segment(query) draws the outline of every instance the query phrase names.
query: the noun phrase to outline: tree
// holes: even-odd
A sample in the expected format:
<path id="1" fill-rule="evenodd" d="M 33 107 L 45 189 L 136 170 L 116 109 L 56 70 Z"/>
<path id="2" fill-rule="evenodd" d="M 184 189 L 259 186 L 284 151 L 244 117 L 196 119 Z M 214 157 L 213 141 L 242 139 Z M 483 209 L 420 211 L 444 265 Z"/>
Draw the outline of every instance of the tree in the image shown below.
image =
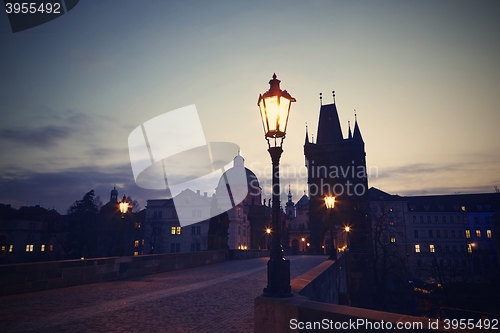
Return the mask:
<path id="1" fill-rule="evenodd" d="M 95 193 L 92 189 L 84 195 L 82 199 L 77 201 L 71 205 L 67 212 L 68 214 L 68 231 L 65 244 L 65 248 L 70 257 L 75 258 L 91 256 L 97 252 L 98 213 L 99 199 L 95 197 Z"/>
<path id="2" fill-rule="evenodd" d="M 381 202 L 373 202 L 371 208 L 373 244 L 373 268 L 374 280 L 376 288 L 376 299 L 380 307 L 385 310 L 406 312 L 410 309 L 405 309 L 405 303 L 409 297 L 407 284 L 408 280 L 406 264 L 406 249 L 400 249 L 399 244 L 405 244 L 405 235 L 399 220 L 399 210 L 394 207 L 399 204 L 392 205 Z"/>
<path id="3" fill-rule="evenodd" d="M 161 245 L 162 243 L 162 223 L 158 217 L 155 216 L 146 220 L 145 231 L 145 237 L 146 243 L 150 249 L 145 250 L 150 254 L 161 253 L 162 251 Z"/>

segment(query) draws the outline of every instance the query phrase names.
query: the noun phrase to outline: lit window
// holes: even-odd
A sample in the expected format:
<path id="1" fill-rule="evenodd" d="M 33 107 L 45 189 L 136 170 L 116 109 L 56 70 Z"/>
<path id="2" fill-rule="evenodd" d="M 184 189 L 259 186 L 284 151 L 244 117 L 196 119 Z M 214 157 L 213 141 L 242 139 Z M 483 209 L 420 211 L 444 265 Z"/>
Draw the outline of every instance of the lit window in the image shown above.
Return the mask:
<path id="1" fill-rule="evenodd" d="M 13 246 L 12 243 L 9 247 L 9 252 L 13 252 Z"/>
<path id="2" fill-rule="evenodd" d="M 143 238 L 141 243 L 143 244 L 141 245 L 144 245 L 145 240 Z"/>
<path id="3" fill-rule="evenodd" d="M 492 231 L 488 229 L 487 231 L 486 229 L 487 237 L 488 238 L 492 238 Z"/>
<path id="4" fill-rule="evenodd" d="M 480 238 L 481 236 L 481 230 L 480 229 L 476 229 L 476 237 Z"/>
<path id="5" fill-rule="evenodd" d="M 471 236 L 470 231 L 471 230 L 467 229 L 466 228 L 465 233 L 466 238 L 470 238 Z"/>
<path id="6" fill-rule="evenodd" d="M 45 246 L 43 243 L 41 246 L 41 252 L 44 252 L 45 250 Z"/>
<path id="7" fill-rule="evenodd" d="M 175 226 L 171 227 L 171 234 L 174 235 L 180 235 L 181 233 L 181 227 L 178 227 Z"/>
<path id="8" fill-rule="evenodd" d="M 53 244 L 50 244 L 49 247 L 49 251 L 53 251 Z"/>
<path id="9" fill-rule="evenodd" d="M 134 256 L 138 256 L 140 254 L 137 252 L 138 251 L 134 252 Z"/>
<path id="10" fill-rule="evenodd" d="M 141 228 L 141 223 L 135 223 L 135 227 L 137 228 Z"/>
<path id="11" fill-rule="evenodd" d="M 415 246 L 415 252 L 418 253 L 420 252 L 420 246 L 421 245 L 417 244 Z"/>
<path id="12" fill-rule="evenodd" d="M 33 244 L 27 244 L 26 247 L 26 252 L 33 252 L 34 246 Z"/>
<path id="13" fill-rule="evenodd" d="M 433 253 L 435 252 L 435 246 L 432 244 L 430 244 L 429 247 L 429 251 Z"/>
<path id="14" fill-rule="evenodd" d="M 466 207 L 465 206 L 461 206 L 461 210 L 464 211 L 466 211 Z"/>
<path id="15" fill-rule="evenodd" d="M 1 246 L 1 251 L 5 251 L 6 250 L 6 246 L 4 245 Z"/>
<path id="16" fill-rule="evenodd" d="M 472 251 L 473 245 L 471 244 L 467 244 L 468 248 L 467 249 L 468 253 L 472 253 Z"/>
<path id="17" fill-rule="evenodd" d="M 139 240 L 135 240 L 134 243 L 134 247 L 138 247 L 139 245 Z"/>
<path id="18" fill-rule="evenodd" d="M 393 235 L 390 240 L 392 242 L 390 243 L 395 243 L 396 241 L 396 239 Z"/>

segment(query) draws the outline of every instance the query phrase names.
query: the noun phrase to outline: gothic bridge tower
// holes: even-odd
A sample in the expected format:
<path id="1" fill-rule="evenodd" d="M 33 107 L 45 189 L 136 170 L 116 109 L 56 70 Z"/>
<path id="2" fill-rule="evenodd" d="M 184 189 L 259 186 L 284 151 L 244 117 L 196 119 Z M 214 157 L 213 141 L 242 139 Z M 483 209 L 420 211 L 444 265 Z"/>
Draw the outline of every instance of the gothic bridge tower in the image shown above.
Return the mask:
<path id="1" fill-rule="evenodd" d="M 326 232 L 333 226 L 337 226 L 337 241 L 347 246 L 349 257 L 354 260 L 349 270 L 353 269 L 366 278 L 369 274 L 362 274 L 361 270 L 368 269 L 372 257 L 371 222 L 369 208 L 365 145 L 355 116 L 354 130 L 352 134 L 349 123 L 347 139 L 343 137 L 335 100 L 335 92 L 333 92 L 333 104 L 324 105 L 321 103 L 316 141 L 309 140 L 309 135 L 306 127 L 306 135 L 304 147 L 305 160 L 308 171 L 309 200 L 309 225 L 311 233 L 311 245 L 317 254 L 322 252 L 321 246 Z M 327 195 L 335 195 L 335 206 L 331 214 L 327 210 L 324 199 Z M 349 281 L 355 284 L 366 283 L 359 280 Z M 350 229 L 347 234 L 343 228 L 348 225 Z"/>

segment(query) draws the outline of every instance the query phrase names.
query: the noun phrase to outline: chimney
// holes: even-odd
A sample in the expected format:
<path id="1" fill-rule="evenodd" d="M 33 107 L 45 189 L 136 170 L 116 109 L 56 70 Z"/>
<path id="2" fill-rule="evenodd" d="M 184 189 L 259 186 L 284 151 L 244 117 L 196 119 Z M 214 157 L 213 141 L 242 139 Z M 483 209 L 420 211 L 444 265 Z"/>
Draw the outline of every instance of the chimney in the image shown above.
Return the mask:
<path id="1" fill-rule="evenodd" d="M 197 195 L 200 195 L 200 190 L 197 190 Z"/>

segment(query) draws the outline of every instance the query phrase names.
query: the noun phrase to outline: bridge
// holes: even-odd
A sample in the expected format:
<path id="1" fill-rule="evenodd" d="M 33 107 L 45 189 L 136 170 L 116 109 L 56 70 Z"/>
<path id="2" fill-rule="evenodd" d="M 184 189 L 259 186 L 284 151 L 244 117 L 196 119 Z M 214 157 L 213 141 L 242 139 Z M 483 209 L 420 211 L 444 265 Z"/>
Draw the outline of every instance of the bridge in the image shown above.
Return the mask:
<path id="1" fill-rule="evenodd" d="M 262 292 L 267 283 L 267 257 L 242 260 L 231 260 L 209 265 L 131 278 L 122 280 L 82 285 L 0 297 L 0 332 L 6 332 L 239 332 L 254 332 L 254 301 Z M 324 262 L 327 256 L 291 256 L 291 279 L 295 278 Z"/>

